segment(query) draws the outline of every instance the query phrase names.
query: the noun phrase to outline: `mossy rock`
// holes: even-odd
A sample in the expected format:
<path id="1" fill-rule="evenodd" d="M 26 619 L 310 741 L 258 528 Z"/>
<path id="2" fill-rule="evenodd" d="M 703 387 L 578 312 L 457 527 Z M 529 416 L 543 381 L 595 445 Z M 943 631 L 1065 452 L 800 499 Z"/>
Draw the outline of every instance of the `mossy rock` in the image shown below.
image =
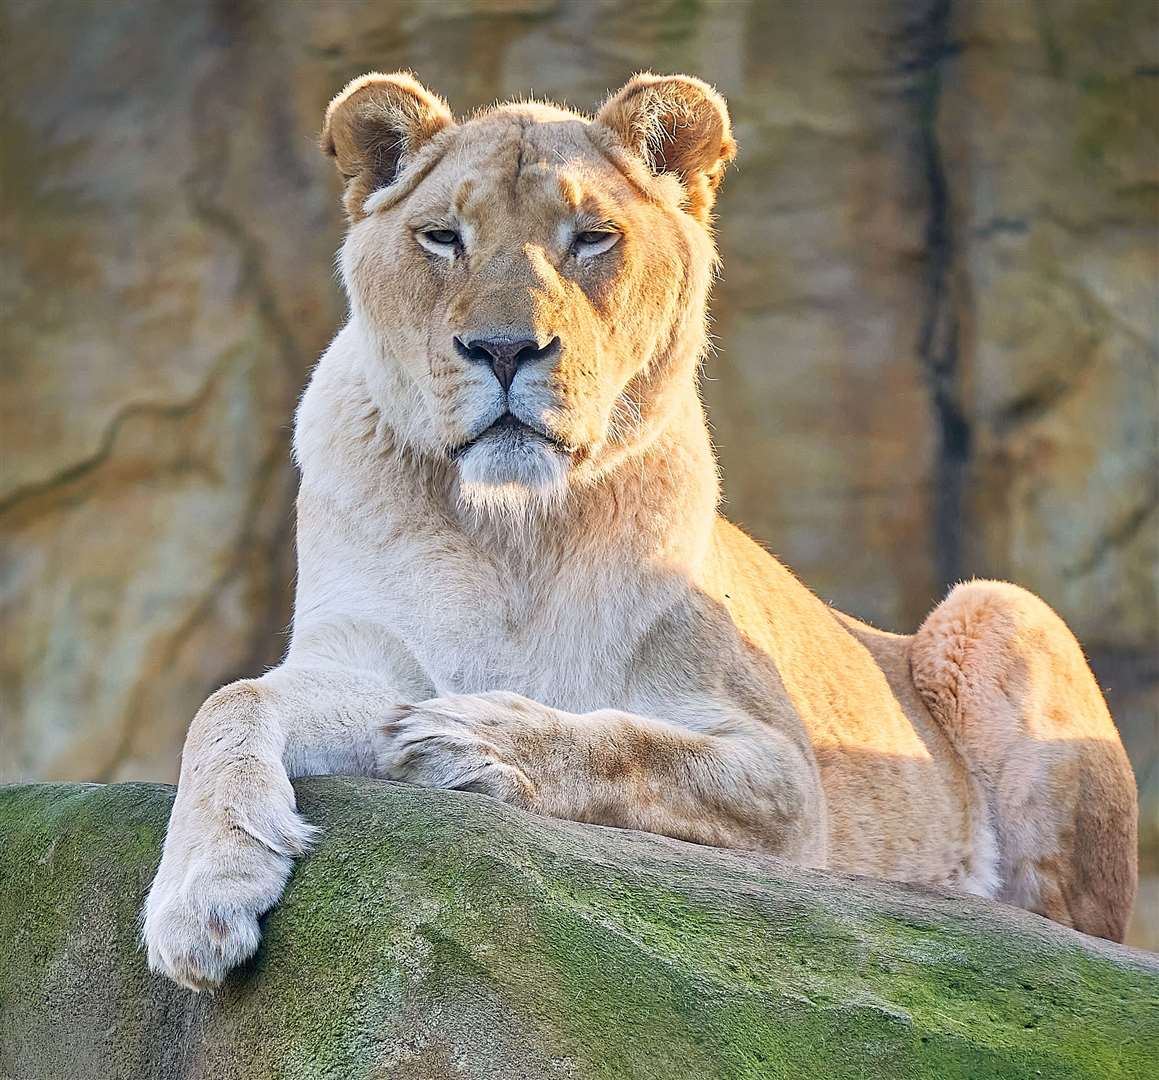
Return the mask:
<path id="1" fill-rule="evenodd" d="M 138 912 L 156 864 L 174 789 L 143 784 L 0 787 L 0 1076 L 6 1080 L 179 1078 L 353 1080 L 712 1078 L 1100 1078 L 1155 1076 L 1159 1047 L 1159 957 L 1090 939 L 1014 909 L 957 896 L 802 870 L 774 860 L 524 814 L 487 798 L 359 779 L 319 778 L 297 783 L 300 809 L 326 831 L 316 850 L 298 866 L 282 904 L 267 918 L 261 952 L 216 994 L 193 994 L 148 973 L 138 942 Z"/>

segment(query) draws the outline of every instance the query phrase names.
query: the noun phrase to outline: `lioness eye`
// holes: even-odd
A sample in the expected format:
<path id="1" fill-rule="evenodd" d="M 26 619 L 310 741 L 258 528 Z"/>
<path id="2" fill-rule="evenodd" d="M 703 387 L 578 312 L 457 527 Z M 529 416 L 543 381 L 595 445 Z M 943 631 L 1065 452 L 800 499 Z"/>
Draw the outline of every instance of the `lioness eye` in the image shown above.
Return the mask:
<path id="1" fill-rule="evenodd" d="M 461 246 L 461 237 L 456 231 L 449 229 L 425 229 L 418 232 L 416 237 L 422 246 L 433 253 L 445 257 L 453 256 Z"/>
<path id="2" fill-rule="evenodd" d="M 620 232 L 609 229 L 589 230 L 578 233 L 575 238 L 574 247 L 576 254 L 581 257 L 588 257 L 600 254 L 612 248 L 620 238 Z"/>

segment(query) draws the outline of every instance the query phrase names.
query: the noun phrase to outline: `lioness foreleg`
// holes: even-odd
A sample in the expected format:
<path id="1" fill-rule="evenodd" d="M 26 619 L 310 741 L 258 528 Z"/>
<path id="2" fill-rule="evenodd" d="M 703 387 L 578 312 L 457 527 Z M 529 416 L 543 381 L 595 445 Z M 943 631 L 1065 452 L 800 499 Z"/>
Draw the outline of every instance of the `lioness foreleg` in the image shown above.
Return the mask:
<path id="1" fill-rule="evenodd" d="M 207 699 L 191 725 L 184 747 L 180 780 L 159 868 L 144 907 L 143 934 L 151 968 L 194 990 L 211 987 L 256 950 L 259 939 L 258 917 L 276 903 L 289 877 L 294 857 L 306 851 L 316 831 L 297 814 L 290 777 L 314 773 L 374 774 L 376 766 L 375 733 L 398 696 L 387 682 L 364 673 L 283 667 L 259 679 L 236 681 Z"/>
<path id="2" fill-rule="evenodd" d="M 617 710 L 570 714 L 510 692 L 441 697 L 396 708 L 386 726 L 379 775 L 427 786 L 479 791 L 549 816 L 653 832 L 708 845 L 767 851 L 810 866 L 825 864 L 824 804 L 815 762 L 783 733 L 740 714 L 720 713 L 693 728 Z"/>

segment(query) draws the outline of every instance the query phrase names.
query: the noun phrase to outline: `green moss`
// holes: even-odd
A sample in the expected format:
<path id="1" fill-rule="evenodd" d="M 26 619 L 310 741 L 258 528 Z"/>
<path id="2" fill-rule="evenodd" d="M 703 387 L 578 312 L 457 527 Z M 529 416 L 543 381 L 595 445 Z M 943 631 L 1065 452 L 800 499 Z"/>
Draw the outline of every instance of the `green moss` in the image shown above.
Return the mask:
<path id="1" fill-rule="evenodd" d="M 23 967 L 33 975 L 38 964 L 46 964 L 64 947 L 75 924 L 83 924 L 90 894 L 108 880 L 103 867 L 111 863 L 117 877 L 125 870 L 148 876 L 156 864 L 164 829 L 157 824 L 158 790 L 150 785 L 122 785 L 107 796 L 108 790 L 97 785 L 47 785 L 34 789 L 0 788 L 0 835 L 5 838 L 3 876 L 0 880 L 0 927 L 13 929 L 0 940 L 0 966 L 18 974 Z M 90 849 L 89 837 L 108 832 L 111 821 L 120 826 L 99 849 Z M 10 980 L 1 980 L 0 994 L 14 986 Z"/>
<path id="2" fill-rule="evenodd" d="M 0 791 L 0 826 L 11 839 L 0 861 L 0 1047 L 0 1075 L 162 1076 L 167 1054 L 195 1054 L 205 1074 L 256 1077 L 722 1077 L 759 1080 L 775 1077 L 1143 1077 L 1159 1034 L 1158 967 L 1138 954 L 1090 942 L 1038 919 L 975 902 L 842 879 L 647 837 L 535 818 L 483 798 L 331 777 L 298 784 L 300 807 L 327 830 L 316 851 L 300 864 L 280 907 L 266 919 L 260 954 L 213 997 L 195 997 L 147 974 L 135 945 L 135 916 L 156 861 L 171 793 L 160 787 L 23 788 Z M 67 1025 L 52 1003 L 68 995 L 91 1022 Z"/>

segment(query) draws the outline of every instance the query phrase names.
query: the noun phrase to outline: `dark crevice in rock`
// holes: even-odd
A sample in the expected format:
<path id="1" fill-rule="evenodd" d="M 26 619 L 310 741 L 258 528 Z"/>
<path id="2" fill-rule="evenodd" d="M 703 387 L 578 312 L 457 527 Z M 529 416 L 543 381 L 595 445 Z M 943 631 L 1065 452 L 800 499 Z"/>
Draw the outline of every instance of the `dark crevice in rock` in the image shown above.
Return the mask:
<path id="1" fill-rule="evenodd" d="M 230 135 L 235 126 L 222 122 L 220 113 L 230 107 L 231 78 L 234 71 L 245 66 L 246 39 L 244 35 L 233 50 L 222 50 L 218 64 L 213 64 L 194 96 L 194 163 L 183 182 L 191 215 L 209 231 L 218 233 L 236 250 L 239 261 L 240 291 L 248 296 L 277 346 L 277 356 L 295 392 L 301 376 L 300 348 L 292 329 L 280 310 L 276 289 L 266 273 L 267 260 L 260 240 L 244 225 L 241 217 L 221 201 L 220 193 L 225 184 L 230 160 Z"/>
<path id="2" fill-rule="evenodd" d="M 1064 579 L 1070 580 L 1087 575 L 1094 571 L 1110 553 L 1127 545 L 1138 535 L 1159 506 L 1159 489 L 1154 489 L 1145 501 L 1135 507 L 1118 522 L 1101 534 L 1086 556 L 1063 569 Z"/>
<path id="3" fill-rule="evenodd" d="M 923 170 L 928 204 L 928 219 L 925 238 L 924 307 L 916 349 L 929 390 L 938 446 L 933 468 L 932 547 L 937 583 L 943 590 L 961 578 L 963 571 L 963 530 L 964 496 L 972 443 L 972 426 L 960 399 L 960 327 L 954 282 L 956 253 L 950 190 L 937 126 L 943 86 L 943 64 L 960 50 L 951 37 L 952 0 L 933 0 L 916 8 L 901 28 L 905 38 L 896 68 L 912 80 L 909 89 L 916 112 L 918 166 Z"/>
<path id="4" fill-rule="evenodd" d="M 992 426 L 996 435 L 1003 436 L 1024 425 L 1029 424 L 1047 415 L 1063 401 L 1076 387 L 1075 382 L 1057 378 L 1018 395 L 996 411 Z"/>
<path id="5" fill-rule="evenodd" d="M 16 489 L 0 499 L 0 517 L 9 518 L 14 515 L 25 520 L 50 506 L 58 506 L 65 492 L 73 492 L 78 484 L 92 476 L 112 459 L 122 432 L 127 424 L 137 419 L 155 419 L 176 423 L 199 414 L 215 394 L 224 370 L 224 360 L 215 365 L 202 385 L 187 400 L 170 403 L 148 402 L 131 402 L 118 409 L 102 433 L 96 448 L 88 457 L 70 464 L 54 474 Z M 10 519 L 6 524 L 13 529 L 16 523 Z"/>
<path id="6" fill-rule="evenodd" d="M 999 217 L 974 228 L 973 233 L 974 238 L 978 240 L 984 240 L 1000 235 L 1025 235 L 1030 232 L 1031 224 L 1029 220 L 1021 218 Z"/>

